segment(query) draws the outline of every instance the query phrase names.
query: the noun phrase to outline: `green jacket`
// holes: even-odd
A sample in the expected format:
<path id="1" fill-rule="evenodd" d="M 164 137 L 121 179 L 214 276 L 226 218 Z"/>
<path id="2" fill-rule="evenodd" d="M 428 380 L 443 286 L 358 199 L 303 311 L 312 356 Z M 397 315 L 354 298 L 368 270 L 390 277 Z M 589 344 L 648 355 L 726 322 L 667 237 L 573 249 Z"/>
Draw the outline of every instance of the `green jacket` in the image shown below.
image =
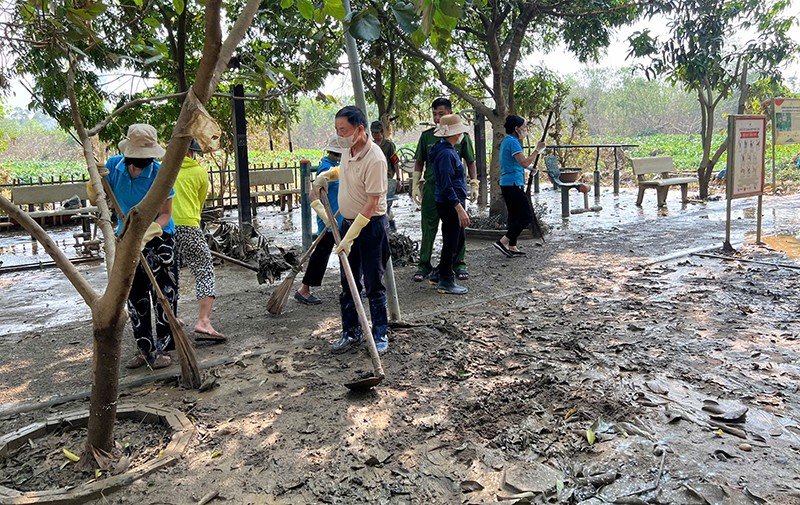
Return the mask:
<path id="1" fill-rule="evenodd" d="M 433 166 L 429 159 L 429 155 L 432 148 L 441 138 L 433 136 L 434 128 L 430 128 L 422 133 L 418 142 L 415 156 L 415 160 L 425 163 L 424 174 L 424 179 L 432 183 L 435 179 L 433 170 Z M 456 152 L 467 164 L 475 161 L 475 151 L 470 135 L 465 133 L 462 142 L 454 146 Z"/>

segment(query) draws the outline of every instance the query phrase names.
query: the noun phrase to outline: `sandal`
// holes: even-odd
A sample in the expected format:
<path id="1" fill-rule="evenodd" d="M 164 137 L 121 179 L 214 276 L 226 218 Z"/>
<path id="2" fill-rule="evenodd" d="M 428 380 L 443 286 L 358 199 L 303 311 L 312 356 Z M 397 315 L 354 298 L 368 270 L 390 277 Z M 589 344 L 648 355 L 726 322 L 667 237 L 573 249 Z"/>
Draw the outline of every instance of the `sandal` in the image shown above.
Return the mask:
<path id="1" fill-rule="evenodd" d="M 412 278 L 414 282 L 421 282 L 427 278 L 429 274 L 429 272 L 423 269 L 419 269 L 413 276 Z"/>

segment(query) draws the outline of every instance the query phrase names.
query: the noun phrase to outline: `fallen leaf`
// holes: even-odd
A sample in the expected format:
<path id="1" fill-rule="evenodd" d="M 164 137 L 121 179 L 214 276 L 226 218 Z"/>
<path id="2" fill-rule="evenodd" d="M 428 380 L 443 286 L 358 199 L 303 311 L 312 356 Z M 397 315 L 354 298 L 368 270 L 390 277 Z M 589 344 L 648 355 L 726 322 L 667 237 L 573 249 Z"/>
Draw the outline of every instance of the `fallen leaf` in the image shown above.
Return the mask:
<path id="1" fill-rule="evenodd" d="M 211 459 L 217 458 L 218 457 L 222 455 L 224 453 L 221 451 L 216 451 L 211 454 Z"/>
<path id="2" fill-rule="evenodd" d="M 62 450 L 64 455 L 71 461 L 74 462 L 78 462 L 81 458 L 64 447 Z"/>
<path id="3" fill-rule="evenodd" d="M 479 483 L 475 481 L 470 480 L 466 480 L 461 482 L 460 486 L 463 493 L 468 493 L 476 491 L 480 491 L 485 488 Z"/>
<path id="4" fill-rule="evenodd" d="M 576 408 L 572 408 L 565 414 L 564 419 L 565 421 L 569 419 L 570 417 L 576 413 L 577 413 L 577 409 Z"/>
<path id="5" fill-rule="evenodd" d="M 589 444 L 591 446 L 594 444 L 595 440 L 595 432 L 591 429 L 587 429 L 586 432 L 586 437 Z"/>
<path id="6" fill-rule="evenodd" d="M 654 380 L 652 381 L 648 381 L 644 384 L 653 392 L 659 394 L 667 395 L 669 392 L 669 388 L 661 381 Z"/>

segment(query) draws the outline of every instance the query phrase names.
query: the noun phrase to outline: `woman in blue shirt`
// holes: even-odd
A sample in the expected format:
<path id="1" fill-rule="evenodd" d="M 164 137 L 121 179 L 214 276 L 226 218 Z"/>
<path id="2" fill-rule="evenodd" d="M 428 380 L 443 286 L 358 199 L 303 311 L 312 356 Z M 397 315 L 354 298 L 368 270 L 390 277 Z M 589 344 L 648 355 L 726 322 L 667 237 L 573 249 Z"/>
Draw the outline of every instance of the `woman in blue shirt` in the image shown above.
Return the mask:
<path id="1" fill-rule="evenodd" d="M 320 286 L 328 264 L 329 258 L 335 244 L 333 233 L 328 233 L 322 238 L 309 258 L 308 264 L 300 287 L 294 295 L 295 300 L 305 305 L 316 305 L 323 302 L 311 292 L 311 287 Z M 343 149 L 338 144 L 337 136 L 333 135 L 329 140 L 326 148 L 327 154 L 322 159 L 316 173 L 317 176 L 335 167 L 339 167 Z M 333 213 L 338 212 L 338 201 L 339 181 L 328 182 L 327 196 Z M 317 234 L 321 234 L 325 228 L 322 218 L 317 217 L 318 229 Z M 338 224 L 340 228 L 343 217 L 337 216 Z"/>
<path id="2" fill-rule="evenodd" d="M 455 276 L 453 266 L 465 240 L 464 228 L 468 226 L 470 221 L 465 209 L 465 202 L 467 194 L 467 186 L 465 178 L 465 169 L 460 156 L 453 147 L 460 143 L 469 127 L 461 121 L 461 117 L 455 114 L 442 116 L 433 134 L 440 139 L 431 149 L 428 158 L 432 165 L 435 177 L 435 199 L 437 211 L 441 222 L 443 244 L 438 269 L 439 277 L 437 291 L 444 294 L 466 294 L 468 289 L 455 283 Z"/>
<path id="3" fill-rule="evenodd" d="M 509 115 L 506 119 L 504 126 L 507 135 L 502 142 L 500 148 L 500 165 L 501 171 L 500 182 L 501 192 L 507 206 L 508 218 L 508 226 L 507 233 L 500 239 L 494 243 L 495 247 L 509 258 L 526 254 L 517 247 L 517 239 L 520 234 L 530 222 L 532 218 L 530 203 L 523 190 L 524 180 L 524 170 L 529 169 L 531 164 L 539 153 L 543 152 L 546 147 L 544 142 L 540 141 L 535 150 L 526 158 L 520 140 L 526 136 L 527 130 L 527 123 L 521 116 Z"/>
<path id="4" fill-rule="evenodd" d="M 154 159 L 163 157 L 165 150 L 159 145 L 155 128 L 147 124 L 135 124 L 129 126 L 127 137 L 118 144 L 122 155 L 110 158 L 104 166 L 109 172 L 106 177 L 123 214 L 127 215 L 132 208 L 140 203 L 153 184 L 160 169 L 160 164 Z M 140 264 L 136 270 L 127 303 L 133 332 L 139 351 L 125 364 L 126 368 L 137 368 L 148 365 L 154 369 L 168 367 L 171 363 L 169 352 L 176 349 L 167 316 L 156 298 L 148 276 Z M 155 219 L 145 234 L 142 252 L 150 267 L 158 284 L 171 305 L 173 313 L 177 314 L 178 287 L 178 264 L 175 257 L 175 226 L 172 217 L 172 199 L 175 193 L 171 190 Z M 151 312 L 154 305 L 156 314 L 154 338 L 151 323 Z M 121 219 L 116 233 L 121 231 L 124 223 Z"/>

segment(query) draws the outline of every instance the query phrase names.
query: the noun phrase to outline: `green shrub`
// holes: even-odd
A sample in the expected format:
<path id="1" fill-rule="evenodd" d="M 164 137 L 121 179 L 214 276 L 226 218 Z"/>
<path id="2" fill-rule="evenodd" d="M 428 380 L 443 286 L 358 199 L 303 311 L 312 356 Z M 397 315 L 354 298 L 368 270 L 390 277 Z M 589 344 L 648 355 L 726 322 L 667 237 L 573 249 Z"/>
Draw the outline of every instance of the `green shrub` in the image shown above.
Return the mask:
<path id="1" fill-rule="evenodd" d="M 62 179 L 67 180 L 73 178 L 79 180 L 85 179 L 88 175 L 85 163 L 70 160 L 52 161 L 30 160 L 26 161 L 5 161 L 0 164 L 0 172 L 8 171 L 10 180 L 18 179 L 22 182 L 36 182 L 40 180 L 46 181 Z"/>

